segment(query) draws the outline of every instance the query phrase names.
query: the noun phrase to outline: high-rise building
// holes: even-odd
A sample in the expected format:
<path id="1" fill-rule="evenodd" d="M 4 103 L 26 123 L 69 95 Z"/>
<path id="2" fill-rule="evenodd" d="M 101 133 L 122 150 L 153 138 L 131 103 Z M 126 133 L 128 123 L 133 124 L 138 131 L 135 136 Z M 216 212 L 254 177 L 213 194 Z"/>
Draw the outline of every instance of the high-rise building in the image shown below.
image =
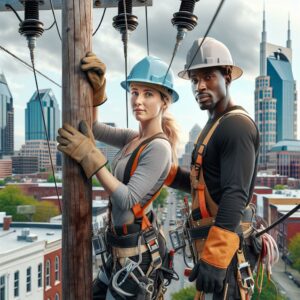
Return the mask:
<path id="1" fill-rule="evenodd" d="M 27 104 L 25 111 L 25 141 L 34 140 L 46 140 L 45 130 L 44 127 L 40 104 L 37 92 L 35 92 Z M 57 101 L 51 89 L 40 90 L 40 97 L 42 104 L 43 110 L 49 141 L 55 141 L 60 124 L 60 112 Z"/>
<path id="2" fill-rule="evenodd" d="M 195 124 L 189 133 L 189 139 L 185 146 L 185 150 L 183 155 L 182 156 L 179 161 L 179 164 L 181 167 L 189 169 L 190 168 L 191 160 L 191 155 L 194 148 L 194 144 L 195 144 L 197 138 L 201 131 L 201 127 L 197 124 Z"/>
<path id="3" fill-rule="evenodd" d="M 3 155 L 13 155 L 14 149 L 14 118 L 13 99 L 4 74 L 0 74 L 0 157 Z"/>
<path id="4" fill-rule="evenodd" d="M 38 166 L 40 171 L 46 171 L 51 168 L 50 154 L 49 153 L 48 144 L 46 140 L 28 140 L 30 141 L 25 141 L 25 143 L 21 148 L 19 152 L 19 156 L 32 157 L 37 157 L 38 159 Z M 56 161 L 57 145 L 56 141 L 49 141 L 49 144 L 51 153 L 52 163 L 55 168 L 56 165 Z"/>
<path id="5" fill-rule="evenodd" d="M 260 147 L 259 168 L 264 170 L 267 166 L 267 154 L 276 143 L 282 140 L 289 139 L 296 139 L 297 135 L 297 100 L 296 83 L 293 76 L 292 67 L 292 54 L 290 28 L 290 20 L 288 20 L 288 35 L 286 47 L 272 44 L 267 42 L 265 11 L 263 13 L 263 26 L 262 37 L 260 45 L 260 75 L 256 78 L 255 91 L 255 120 L 260 132 Z"/>

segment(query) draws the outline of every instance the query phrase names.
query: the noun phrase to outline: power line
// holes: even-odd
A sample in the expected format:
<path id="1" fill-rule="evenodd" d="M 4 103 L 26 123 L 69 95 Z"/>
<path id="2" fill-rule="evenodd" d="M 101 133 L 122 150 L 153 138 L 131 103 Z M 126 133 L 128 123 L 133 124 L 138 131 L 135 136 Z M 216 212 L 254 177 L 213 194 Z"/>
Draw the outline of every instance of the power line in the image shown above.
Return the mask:
<path id="1" fill-rule="evenodd" d="M 148 11 L 146 3 L 145 6 L 145 13 L 146 29 L 146 34 L 147 50 L 147 54 L 149 57 L 149 38 L 148 23 Z"/>
<path id="2" fill-rule="evenodd" d="M 203 43 L 207 36 L 210 31 L 210 30 L 214 23 L 220 11 L 223 4 L 224 4 L 225 0 L 221 0 L 221 1 L 217 9 L 209 26 L 199 46 L 192 59 L 185 72 L 189 69 L 198 53 Z M 184 73 L 183 77 L 185 75 Z"/>
<path id="3" fill-rule="evenodd" d="M 106 8 L 105 7 L 100 21 L 96 29 L 92 35 L 93 36 L 96 34 L 100 27 L 102 23 L 106 12 Z"/>
<path id="4" fill-rule="evenodd" d="M 54 20 L 56 27 L 58 35 L 61 41 L 62 41 L 61 35 L 59 30 L 55 14 L 53 6 L 52 0 L 50 0 L 50 3 L 52 12 L 54 19 Z"/>
<path id="5" fill-rule="evenodd" d="M 2 50 L 16 59 L 21 62 L 26 66 L 32 70 L 33 72 L 33 67 L 25 61 L 20 58 L 16 55 L 11 52 L 2 46 L 0 44 L 0 49 Z M 54 84 L 61 88 L 62 88 L 62 86 L 47 76 L 41 72 L 35 69 L 36 73 L 40 74 L 42 76 Z"/>
<path id="6" fill-rule="evenodd" d="M 36 87 L 38 97 L 41 111 L 44 128 L 49 154 L 50 162 L 53 176 L 54 182 L 55 187 L 58 201 L 60 210 L 60 212 L 62 212 L 62 208 L 61 201 L 59 195 L 55 174 L 53 162 L 51 152 L 49 138 L 48 134 L 47 129 L 43 107 L 40 95 L 35 68 L 34 60 L 33 51 L 34 50 L 30 49 L 31 59 L 34 76 Z"/>
<path id="7" fill-rule="evenodd" d="M 204 41 L 211 29 L 220 11 L 223 4 L 224 4 L 225 0 L 221 0 L 221 1 L 212 19 L 200 44 L 188 67 L 187 66 L 185 73 L 189 69 L 193 62 L 201 47 Z M 177 43 L 176 43 L 174 48 L 171 60 L 164 78 L 164 82 L 165 81 L 170 69 L 176 54 L 178 49 L 179 44 Z"/>

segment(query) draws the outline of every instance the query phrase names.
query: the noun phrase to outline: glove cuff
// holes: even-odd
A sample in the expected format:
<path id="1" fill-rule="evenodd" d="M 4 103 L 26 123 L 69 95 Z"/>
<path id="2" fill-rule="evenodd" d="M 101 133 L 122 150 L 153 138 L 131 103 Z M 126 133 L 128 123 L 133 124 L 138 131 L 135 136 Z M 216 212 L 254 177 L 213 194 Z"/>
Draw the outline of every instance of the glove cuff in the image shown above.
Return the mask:
<path id="1" fill-rule="evenodd" d="M 210 230 L 201 255 L 201 259 L 208 264 L 218 268 L 225 269 L 228 267 L 234 255 L 239 247 L 239 236 L 235 233 L 225 229 L 216 226 L 212 226 Z"/>
<path id="2" fill-rule="evenodd" d="M 107 164 L 107 160 L 105 156 L 96 148 L 92 148 L 91 151 L 86 154 L 80 163 L 88 179 L 89 178 L 90 178 L 96 173 L 103 167 Z"/>
<path id="3" fill-rule="evenodd" d="M 103 84 L 101 86 L 98 90 L 94 90 L 93 99 L 93 107 L 96 107 L 102 105 L 107 100 L 107 96 L 105 91 L 106 85 L 106 79 L 104 78 Z"/>

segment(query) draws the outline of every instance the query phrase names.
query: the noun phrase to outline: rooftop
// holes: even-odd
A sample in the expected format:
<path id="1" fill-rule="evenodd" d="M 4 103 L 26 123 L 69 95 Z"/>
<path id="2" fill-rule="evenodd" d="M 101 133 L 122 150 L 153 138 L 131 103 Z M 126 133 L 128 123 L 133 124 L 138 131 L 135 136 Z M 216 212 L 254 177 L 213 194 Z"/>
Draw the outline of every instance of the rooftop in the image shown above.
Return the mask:
<path id="1" fill-rule="evenodd" d="M 59 240 L 61 240 L 62 236 L 62 228 L 60 224 L 40 223 L 17 222 L 13 222 L 10 226 L 10 230 L 3 231 L 3 224 L 0 224 L 1 228 L 0 229 L 0 255 L 7 253 L 14 250 L 19 250 L 35 243 L 40 243 L 43 241 L 49 243 Z M 30 229 L 30 235 L 36 235 L 38 239 L 31 242 L 24 240 L 18 240 L 18 236 L 21 236 L 22 230 L 26 228 Z"/>

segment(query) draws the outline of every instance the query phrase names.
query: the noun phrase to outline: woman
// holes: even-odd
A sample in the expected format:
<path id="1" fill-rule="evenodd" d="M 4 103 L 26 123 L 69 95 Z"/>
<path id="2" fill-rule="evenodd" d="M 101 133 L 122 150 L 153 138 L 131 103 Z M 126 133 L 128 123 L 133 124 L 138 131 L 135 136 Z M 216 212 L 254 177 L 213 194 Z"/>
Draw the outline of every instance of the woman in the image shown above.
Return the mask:
<path id="1" fill-rule="evenodd" d="M 168 66 L 158 58 L 152 57 L 146 57 L 135 65 L 126 80 L 120 85 L 131 94 L 131 105 L 134 116 L 139 123 L 139 132 L 128 129 L 119 129 L 96 122 L 93 125 L 93 133 L 96 139 L 121 149 L 116 156 L 112 164 L 112 174 L 104 167 L 106 160 L 100 151 L 94 147 L 93 136 L 88 128 L 86 123 L 82 123 L 81 129 L 87 136 L 82 134 L 67 124 L 59 131 L 59 149 L 80 162 L 88 177 L 95 174 L 110 197 L 110 220 L 106 237 L 109 248 L 109 257 L 93 286 L 93 299 L 139 299 L 157 299 L 162 293 L 164 277 L 170 276 L 167 270 L 162 271 L 167 258 L 165 242 L 158 230 L 154 215 L 149 204 L 154 198 L 162 186 L 169 172 L 172 161 L 176 160 L 176 146 L 178 135 L 174 121 L 166 112 L 170 104 L 178 100 L 178 95 L 173 88 L 173 75 L 171 70 L 166 74 Z M 105 91 L 105 65 L 92 54 L 88 54 L 82 61 L 82 70 L 87 72 L 88 78 L 94 89 L 94 106 L 101 104 L 106 100 Z M 138 157 L 136 153 L 142 144 L 143 148 Z M 135 171 L 133 167 L 133 160 L 137 161 Z M 78 140 L 71 147 L 72 139 Z M 95 107 L 94 119 L 97 116 Z"/>

